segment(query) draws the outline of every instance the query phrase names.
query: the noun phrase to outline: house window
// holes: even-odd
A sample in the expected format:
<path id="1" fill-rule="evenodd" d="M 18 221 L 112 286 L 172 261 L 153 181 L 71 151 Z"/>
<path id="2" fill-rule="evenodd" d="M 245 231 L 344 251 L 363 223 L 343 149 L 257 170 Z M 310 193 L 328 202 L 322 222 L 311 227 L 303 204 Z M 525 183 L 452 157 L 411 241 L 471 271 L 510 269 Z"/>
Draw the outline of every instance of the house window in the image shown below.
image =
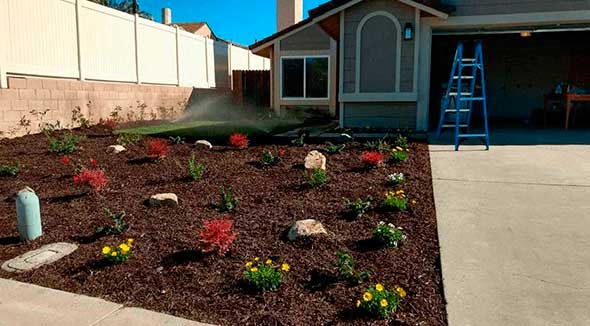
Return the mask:
<path id="1" fill-rule="evenodd" d="M 329 56 L 307 56 L 305 57 L 285 57 L 281 58 L 281 94 L 283 99 L 329 99 Z"/>

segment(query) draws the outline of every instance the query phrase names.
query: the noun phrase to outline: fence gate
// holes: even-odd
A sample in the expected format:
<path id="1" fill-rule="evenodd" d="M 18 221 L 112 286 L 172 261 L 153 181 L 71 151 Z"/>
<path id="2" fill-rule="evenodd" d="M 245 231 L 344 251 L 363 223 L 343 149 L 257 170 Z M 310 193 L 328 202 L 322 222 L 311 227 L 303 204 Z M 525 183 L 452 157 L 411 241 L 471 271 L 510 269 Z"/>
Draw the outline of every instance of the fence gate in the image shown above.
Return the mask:
<path id="1" fill-rule="evenodd" d="M 235 104 L 260 107 L 270 107 L 270 71 L 255 71 L 233 70 L 233 100 Z"/>

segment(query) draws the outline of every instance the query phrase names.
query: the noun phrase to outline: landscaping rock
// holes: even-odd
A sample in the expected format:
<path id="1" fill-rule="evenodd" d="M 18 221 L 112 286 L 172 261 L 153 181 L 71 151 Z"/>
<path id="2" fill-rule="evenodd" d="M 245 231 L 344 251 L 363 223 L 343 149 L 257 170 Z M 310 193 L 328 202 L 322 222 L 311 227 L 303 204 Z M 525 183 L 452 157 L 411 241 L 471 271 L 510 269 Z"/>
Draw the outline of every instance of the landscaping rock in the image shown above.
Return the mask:
<path id="1" fill-rule="evenodd" d="M 306 169 L 310 170 L 319 169 L 326 170 L 326 162 L 327 162 L 326 158 L 323 154 L 316 150 L 309 152 L 305 159 L 304 164 Z"/>
<path id="2" fill-rule="evenodd" d="M 195 146 L 198 147 L 202 147 L 210 149 L 213 147 L 211 143 L 209 141 L 203 140 L 199 140 L 195 142 Z"/>
<path id="3" fill-rule="evenodd" d="M 126 151 L 126 149 L 124 146 L 118 145 L 112 145 L 108 147 L 107 150 L 108 153 L 118 154 L 124 151 Z"/>
<path id="4" fill-rule="evenodd" d="M 162 194 L 157 194 L 150 197 L 149 202 L 149 206 L 154 207 L 176 207 L 178 204 L 178 199 L 176 194 L 172 193 L 164 193 Z"/>
<path id="5" fill-rule="evenodd" d="M 302 220 L 295 222 L 289 231 L 287 236 L 290 241 L 294 241 L 302 237 L 306 237 L 323 235 L 327 235 L 327 231 L 319 221 L 311 219 Z"/>
<path id="6" fill-rule="evenodd" d="M 67 243 L 54 243 L 26 253 L 22 255 L 7 261 L 1 267 L 4 271 L 18 273 L 28 271 L 56 261 L 74 252 L 79 247 L 75 244 Z"/>

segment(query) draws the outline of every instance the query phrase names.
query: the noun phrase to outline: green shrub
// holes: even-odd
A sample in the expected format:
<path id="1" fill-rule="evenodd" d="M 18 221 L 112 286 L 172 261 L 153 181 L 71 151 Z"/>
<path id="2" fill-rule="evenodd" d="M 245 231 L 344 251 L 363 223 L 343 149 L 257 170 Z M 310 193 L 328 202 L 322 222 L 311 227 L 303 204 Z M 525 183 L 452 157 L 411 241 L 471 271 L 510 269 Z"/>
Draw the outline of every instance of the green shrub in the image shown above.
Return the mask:
<path id="1" fill-rule="evenodd" d="M 299 137 L 291 141 L 291 144 L 294 146 L 299 147 L 303 147 L 305 144 L 305 138 L 306 136 L 303 132 Z"/>
<path id="2" fill-rule="evenodd" d="M 407 295 L 403 288 L 399 287 L 394 291 L 387 290 L 383 285 L 378 283 L 374 287 L 366 289 L 361 299 L 357 300 L 356 307 L 375 317 L 383 318 L 387 317 L 396 311 L 402 299 Z"/>
<path id="3" fill-rule="evenodd" d="M 368 272 L 360 272 L 356 271 L 355 266 L 356 264 L 353 257 L 345 251 L 340 251 L 336 253 L 336 265 L 338 272 L 340 278 L 345 281 L 352 285 L 356 284 L 360 284 L 364 281 L 368 279 L 370 275 Z"/>
<path id="4" fill-rule="evenodd" d="M 372 197 L 368 195 L 365 200 L 359 198 L 354 201 L 349 200 L 348 198 L 344 198 L 344 204 L 347 210 L 349 216 L 355 219 L 359 219 L 367 212 L 371 205 Z"/>
<path id="5" fill-rule="evenodd" d="M 290 268 L 289 264 L 283 263 L 277 266 L 271 259 L 267 259 L 263 264 L 257 257 L 252 261 L 248 261 L 245 265 L 246 269 L 243 274 L 243 279 L 245 283 L 258 291 L 275 291 L 279 289 L 283 280 L 283 273 L 289 272 Z"/>
<path id="6" fill-rule="evenodd" d="M 218 205 L 218 210 L 221 212 L 226 212 L 231 211 L 236 208 L 236 207 L 238 203 L 238 199 L 233 196 L 233 190 L 231 187 L 227 188 L 227 189 L 222 186 L 220 189 L 220 201 Z"/>
<path id="7" fill-rule="evenodd" d="M 260 161 L 261 164 L 266 167 L 270 166 L 277 165 L 281 160 L 279 156 L 275 156 L 271 151 L 265 150 L 262 154 Z"/>
<path id="8" fill-rule="evenodd" d="M 392 223 L 387 224 L 380 222 L 375 228 L 372 235 L 372 239 L 379 244 L 384 247 L 392 248 L 397 248 L 399 245 L 406 237 L 403 233 L 401 228 L 395 227 Z"/>
<path id="9" fill-rule="evenodd" d="M 0 177 L 3 176 L 16 176 L 20 171 L 20 165 L 19 163 L 16 163 L 12 164 L 0 165 Z"/>
<path id="10" fill-rule="evenodd" d="M 131 254 L 134 240 L 129 238 L 127 241 L 122 243 L 115 247 L 111 247 L 107 246 L 103 247 L 102 252 L 104 258 L 108 261 L 112 263 L 120 263 L 124 262 L 128 260 Z"/>
<path id="11" fill-rule="evenodd" d="M 196 163 L 195 156 L 193 153 L 192 155 L 188 162 L 188 173 L 191 179 L 194 181 L 201 179 L 205 171 L 205 165 L 200 163 L 198 164 Z"/>
<path id="12" fill-rule="evenodd" d="M 173 137 L 175 136 L 170 136 L 169 138 L 171 143 L 179 145 L 185 143 L 185 138 L 184 138 L 180 136 Z"/>
<path id="13" fill-rule="evenodd" d="M 120 145 L 125 146 L 133 145 L 138 143 L 142 140 L 143 136 L 139 134 L 127 133 L 123 133 L 119 135 L 117 139 L 117 143 Z"/>
<path id="14" fill-rule="evenodd" d="M 385 194 L 385 198 L 382 204 L 383 208 L 390 211 L 406 211 L 408 206 L 408 200 L 403 190 L 398 190 L 396 191 L 390 191 Z"/>
<path id="15" fill-rule="evenodd" d="M 387 181 L 390 185 L 395 186 L 403 184 L 405 181 L 405 177 L 403 173 L 392 173 L 394 174 L 389 174 L 387 177 Z"/>
<path id="16" fill-rule="evenodd" d="M 392 150 L 389 159 L 389 161 L 393 163 L 400 163 L 406 161 L 408 157 L 407 151 L 402 149 L 400 148 L 402 147 L 399 147 Z"/>
<path id="17" fill-rule="evenodd" d="M 53 153 L 67 154 L 71 154 L 76 151 L 78 143 L 80 142 L 80 137 L 74 135 L 70 133 L 71 134 L 65 134 L 59 138 L 55 138 L 49 137 L 49 151 Z"/>
<path id="18" fill-rule="evenodd" d="M 383 152 L 390 151 L 391 147 L 387 141 L 383 138 L 376 141 L 368 141 L 365 143 L 365 147 L 370 150 L 375 151 Z"/>
<path id="19" fill-rule="evenodd" d="M 324 185 L 327 181 L 327 171 L 319 168 L 317 168 L 310 171 L 307 171 L 305 175 L 307 183 L 312 187 L 318 187 Z"/>
<path id="20" fill-rule="evenodd" d="M 339 144 L 341 145 L 334 144 L 330 142 L 326 142 L 326 146 L 324 150 L 327 154 L 331 154 L 330 155 L 339 153 L 343 151 L 346 146 L 345 144 Z"/>
<path id="21" fill-rule="evenodd" d="M 116 235 L 121 234 L 127 230 L 129 226 L 124 219 L 126 215 L 125 211 L 118 213 L 113 213 L 109 210 L 105 208 L 105 213 L 106 217 L 112 221 L 113 224 L 97 228 L 96 233 L 103 235 Z"/>
<path id="22" fill-rule="evenodd" d="M 408 138 L 403 135 L 400 133 L 398 134 L 397 134 L 394 142 L 395 146 L 404 149 L 404 150 L 408 148 L 409 146 Z"/>

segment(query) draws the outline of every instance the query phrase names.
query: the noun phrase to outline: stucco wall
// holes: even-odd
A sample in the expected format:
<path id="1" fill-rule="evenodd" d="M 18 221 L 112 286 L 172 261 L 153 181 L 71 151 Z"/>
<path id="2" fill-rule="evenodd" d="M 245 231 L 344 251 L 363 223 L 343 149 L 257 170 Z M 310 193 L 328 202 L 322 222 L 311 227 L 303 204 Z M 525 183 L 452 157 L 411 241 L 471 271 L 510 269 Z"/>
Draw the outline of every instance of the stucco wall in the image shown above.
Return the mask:
<path id="1" fill-rule="evenodd" d="M 452 5 L 456 7 L 456 11 L 452 14 L 453 16 L 476 15 L 506 14 L 540 12 L 578 10 L 590 10 L 590 1 L 586 0 L 443 0 L 444 3 Z"/>
<path id="2" fill-rule="evenodd" d="M 365 16 L 377 11 L 384 11 L 389 13 L 396 17 L 403 29 L 406 23 L 412 23 L 415 28 L 415 12 L 414 8 L 396 1 L 384 0 L 371 0 L 362 2 L 344 11 L 344 17 L 344 93 L 353 93 L 355 90 L 355 85 L 357 37 L 357 30 L 360 23 Z M 413 87 L 414 45 L 415 40 L 407 41 L 401 40 L 401 47 L 400 92 L 411 92 Z M 402 38 L 402 31 L 400 30 L 397 36 Z M 380 51 L 376 47 L 374 51 Z M 364 64 L 371 64 L 369 61 Z M 373 70 L 373 66 L 369 69 Z"/>
<path id="3" fill-rule="evenodd" d="M 366 127 L 383 128 L 416 128 L 416 103 L 345 103 L 344 106 L 343 128 L 362 128 Z"/>

